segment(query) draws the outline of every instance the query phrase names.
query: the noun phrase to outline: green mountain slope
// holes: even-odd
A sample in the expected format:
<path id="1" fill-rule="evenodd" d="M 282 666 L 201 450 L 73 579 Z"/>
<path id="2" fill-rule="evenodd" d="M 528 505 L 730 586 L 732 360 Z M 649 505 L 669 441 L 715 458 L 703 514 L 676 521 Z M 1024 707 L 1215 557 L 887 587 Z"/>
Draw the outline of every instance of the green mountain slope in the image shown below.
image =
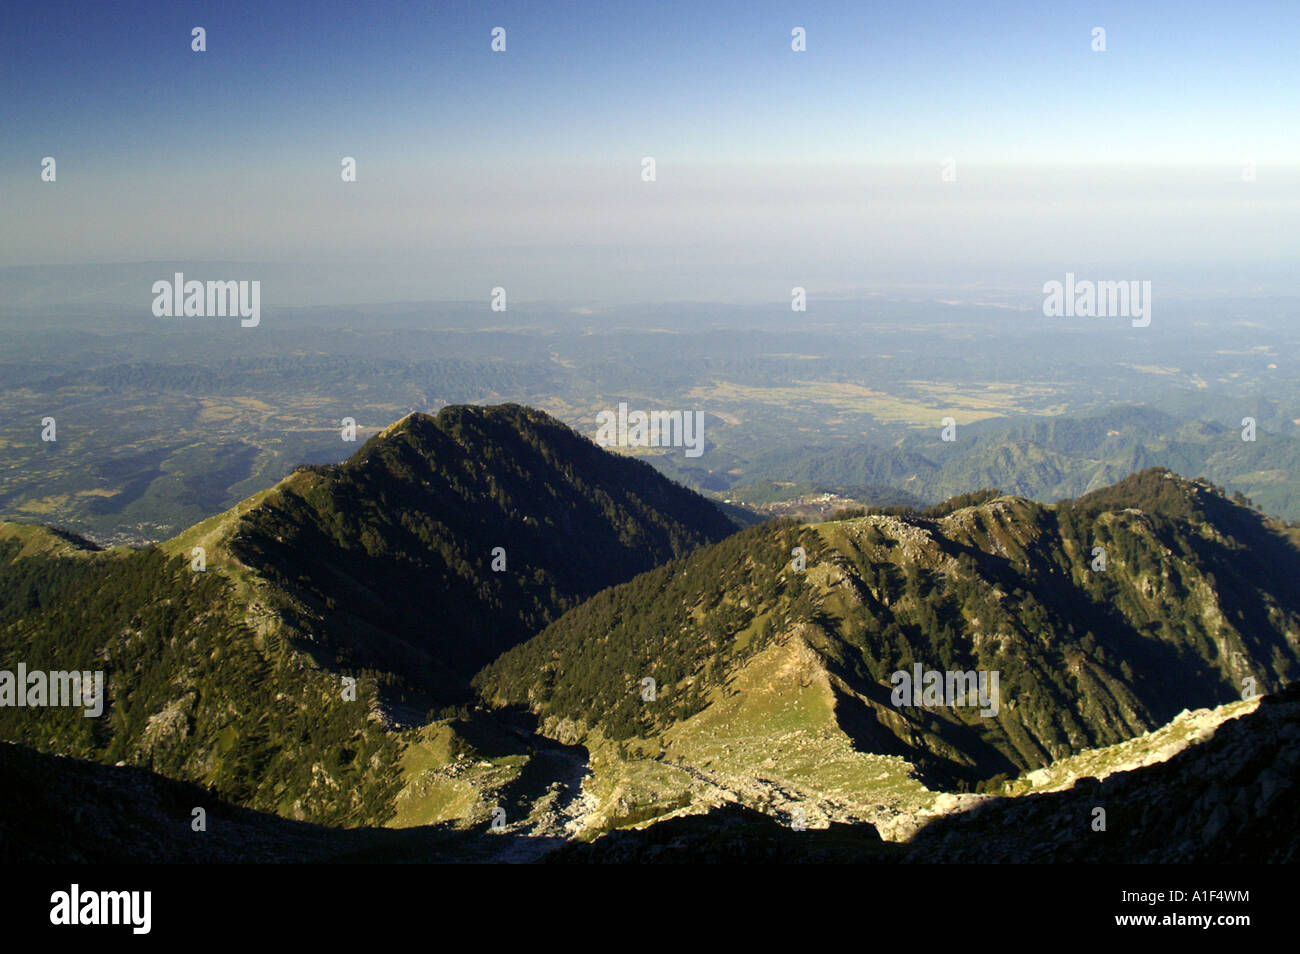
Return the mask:
<path id="1" fill-rule="evenodd" d="M 934 809 L 936 788 L 962 788 L 1031 770 L 1085 749 L 1113 745 L 1166 723 L 1182 710 L 1219 705 L 1240 697 L 1249 678 L 1259 692 L 1277 690 L 1300 671 L 1300 598 L 1288 581 L 1300 566 L 1300 555 L 1280 525 L 1196 482 L 1151 469 L 1099 492 L 1052 507 L 1004 496 L 937 516 L 868 516 L 809 526 L 765 524 L 601 594 L 485 668 L 475 682 L 489 704 L 529 707 L 552 736 L 590 745 L 596 772 L 589 788 L 605 802 L 592 824 L 682 811 L 682 792 L 695 807 L 735 800 L 783 816 L 801 809 L 811 820 L 869 820 L 891 838 L 910 832 L 917 813 Z M 919 664 L 926 670 L 999 672 L 1001 704 L 989 718 L 976 706 L 894 706 L 890 675 Z M 791 550 L 800 545 L 808 555 L 805 572 L 792 568 Z M 1106 570 L 1092 570 L 1095 546 L 1106 550 Z M 656 680 L 653 700 L 640 691 L 646 678 Z"/>
<path id="2" fill-rule="evenodd" d="M 4 669 L 104 672 L 103 715 L 88 719 L 80 707 L 0 707 L 0 737 L 44 751 L 112 763 L 122 761 L 207 785 L 226 799 L 294 817 L 307 817 L 334 824 L 353 824 L 385 813 L 395 790 L 396 745 L 376 718 L 373 681 L 362 681 L 355 702 L 342 703 L 338 677 L 305 665 L 278 627 L 258 624 L 239 597 L 237 586 L 218 572 L 193 573 L 187 563 L 156 548 L 140 551 L 76 551 L 34 556 L 24 542 L 31 528 L 0 524 L 0 654 Z"/>
<path id="3" fill-rule="evenodd" d="M 356 825 L 386 821 L 396 812 L 412 741 L 392 727 L 393 715 L 419 724 L 429 709 L 467 701 L 469 677 L 475 669 L 593 592 L 732 532 L 734 525 L 707 501 L 661 477 L 649 466 L 612 455 L 540 412 L 510 406 L 446 409 L 436 417 L 412 414 L 369 441 L 349 460 L 335 467 L 307 468 L 157 548 L 93 551 L 67 535 L 15 524 L 0 524 L 0 658 L 9 669 L 105 671 L 106 696 L 102 718 L 84 718 L 80 709 L 0 707 L 0 737 L 46 752 L 147 767 L 169 777 L 203 784 L 228 801 L 319 823 Z M 505 547 L 505 569 L 491 569 L 495 546 Z"/>
<path id="4" fill-rule="evenodd" d="M 1044 502 L 1072 497 L 1112 484 L 1132 473 L 1158 465 L 1182 474 L 1197 474 L 1245 493 L 1267 512 L 1293 519 L 1298 515 L 1294 475 L 1300 471 L 1300 452 L 1285 433 L 1263 433 L 1254 441 L 1242 441 L 1240 428 L 1196 419 L 1143 406 L 1118 407 L 1086 416 L 983 421 L 961 427 L 956 441 L 942 442 L 937 428 L 914 431 L 893 442 L 818 451 L 779 449 L 746 472 L 753 475 L 723 494 L 735 499 L 763 501 L 763 485 L 748 482 L 754 478 L 793 483 L 805 491 L 833 492 L 885 505 L 895 503 L 901 495 L 933 502 L 980 486 L 995 486 L 1013 494 Z"/>

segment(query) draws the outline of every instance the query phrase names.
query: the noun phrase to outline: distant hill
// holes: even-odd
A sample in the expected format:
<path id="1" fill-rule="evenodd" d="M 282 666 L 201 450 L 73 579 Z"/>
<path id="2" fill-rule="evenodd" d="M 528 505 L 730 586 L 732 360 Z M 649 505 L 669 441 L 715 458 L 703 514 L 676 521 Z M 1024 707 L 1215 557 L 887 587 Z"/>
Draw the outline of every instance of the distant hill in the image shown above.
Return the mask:
<path id="1" fill-rule="evenodd" d="M 910 432 L 898 441 L 828 450 L 781 448 L 753 463 L 735 486 L 717 486 L 720 496 L 758 505 L 814 493 L 835 493 L 879 505 L 933 503 L 977 487 L 996 486 L 1011 494 L 1046 502 L 1075 497 L 1156 465 L 1187 475 L 1200 475 L 1243 492 L 1267 512 L 1295 520 L 1300 514 L 1300 497 L 1294 477 L 1300 470 L 1300 448 L 1292 440 L 1263 437 L 1253 443 L 1241 440 L 1240 430 L 1134 405 L 1078 417 L 995 419 L 961 426 L 954 441 L 941 441 L 937 429 Z M 792 488 L 785 495 L 772 489 L 782 485 Z M 704 478 L 697 474 L 692 478 L 704 486 Z M 668 459 L 663 465 L 681 466 Z"/>

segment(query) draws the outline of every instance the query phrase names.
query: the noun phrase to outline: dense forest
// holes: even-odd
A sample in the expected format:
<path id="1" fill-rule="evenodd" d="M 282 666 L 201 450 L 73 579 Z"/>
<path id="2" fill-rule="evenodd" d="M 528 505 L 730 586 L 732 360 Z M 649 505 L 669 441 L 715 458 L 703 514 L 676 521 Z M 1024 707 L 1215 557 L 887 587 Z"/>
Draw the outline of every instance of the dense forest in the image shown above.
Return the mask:
<path id="1" fill-rule="evenodd" d="M 474 683 L 488 700 L 497 704 L 525 704 L 543 712 L 601 726 L 615 740 L 647 734 L 692 715 L 703 707 L 706 693 L 734 664 L 745 660 L 768 644 L 773 635 L 808 617 L 813 608 L 805 579 L 791 568 L 793 548 L 804 545 L 810 562 L 822 552 L 816 533 L 789 521 L 781 521 L 750 528 L 685 560 L 676 560 L 602 593 L 561 617 L 529 643 L 501 656 L 478 675 Z M 657 705 L 643 705 L 641 679 L 655 679 Z"/>

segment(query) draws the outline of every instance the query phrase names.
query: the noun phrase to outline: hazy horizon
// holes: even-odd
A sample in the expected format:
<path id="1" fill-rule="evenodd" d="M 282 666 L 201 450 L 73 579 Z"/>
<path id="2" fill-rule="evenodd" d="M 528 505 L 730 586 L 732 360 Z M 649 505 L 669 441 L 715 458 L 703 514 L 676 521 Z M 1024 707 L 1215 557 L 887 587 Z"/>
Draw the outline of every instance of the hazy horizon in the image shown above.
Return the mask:
<path id="1" fill-rule="evenodd" d="M 0 108 L 9 145 L 0 168 L 8 227 L 0 234 L 0 305 L 58 303 L 11 269 L 48 265 L 94 268 L 106 263 L 246 262 L 250 272 L 315 271 L 276 291 L 268 286 L 265 307 L 486 298 L 504 286 L 512 301 L 787 301 L 794 286 L 833 296 L 869 288 L 1036 287 L 1068 271 L 1158 284 L 1159 295 L 1277 294 L 1294 276 L 1294 234 L 1300 221 L 1299 88 L 1289 40 L 1300 26 L 1300 8 L 1290 4 L 1054 4 L 1051 8 L 761 3 L 739 15 L 673 3 L 627 12 L 587 3 L 531 11 L 506 4 L 380 4 L 327 10 L 246 3 L 99 7 L 9 5 L 0 13 L 0 47 L 11 94 Z M 342 181 L 344 157 L 356 160 L 356 181 Z M 494 53 L 492 30 L 506 29 L 506 50 Z M 191 29 L 201 26 L 206 50 L 191 50 Z M 133 286 L 114 300 L 149 303 Z M 655 181 L 644 181 L 642 159 L 655 158 Z M 56 160 L 56 180 L 44 182 L 42 161 Z M 792 31 L 802 29 L 806 49 L 795 51 Z M 1105 29 L 1105 51 L 1096 50 L 1095 28 Z M 261 274 L 197 276 L 265 280 Z"/>

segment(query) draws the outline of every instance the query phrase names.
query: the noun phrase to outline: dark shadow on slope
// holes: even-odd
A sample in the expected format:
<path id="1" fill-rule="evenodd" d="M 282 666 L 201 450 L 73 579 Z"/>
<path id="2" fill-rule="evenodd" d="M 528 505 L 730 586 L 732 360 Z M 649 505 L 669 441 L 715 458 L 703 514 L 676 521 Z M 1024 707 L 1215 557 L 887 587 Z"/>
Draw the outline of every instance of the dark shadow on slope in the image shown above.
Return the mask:
<path id="1" fill-rule="evenodd" d="M 506 860 L 534 861 L 560 846 L 563 840 L 492 831 L 486 823 L 467 830 L 438 825 L 407 829 L 362 828 L 339 829 L 294 820 L 233 805 L 200 786 L 165 778 L 142 768 L 110 766 L 42 753 L 10 743 L 0 743 L 0 864 L 243 863 L 440 863 Z M 204 809 L 206 830 L 194 831 L 194 808 Z"/>
<path id="2" fill-rule="evenodd" d="M 767 815 L 733 803 L 704 813 L 673 818 L 642 829 L 615 830 L 589 843 L 571 843 L 545 858 L 552 863 L 685 863 L 820 863 L 885 861 L 897 853 L 899 847 L 882 841 L 874 826 L 833 824 L 827 829 L 793 830 Z"/>
<path id="3" fill-rule="evenodd" d="M 848 696 L 836 691 L 836 718 L 856 750 L 867 753 L 900 756 L 913 765 L 918 778 L 931 790 L 968 790 L 977 783 L 1000 774 L 1017 775 L 1020 770 L 1007 756 L 972 727 L 942 718 L 923 709 L 908 710 L 909 725 L 928 740 L 929 745 L 909 745 L 878 719 L 874 711 L 855 697 Z M 863 694 L 884 706 L 892 705 L 888 688 L 872 684 L 861 688 Z M 942 754 L 942 747 L 950 748 L 964 757 L 960 760 Z"/>

